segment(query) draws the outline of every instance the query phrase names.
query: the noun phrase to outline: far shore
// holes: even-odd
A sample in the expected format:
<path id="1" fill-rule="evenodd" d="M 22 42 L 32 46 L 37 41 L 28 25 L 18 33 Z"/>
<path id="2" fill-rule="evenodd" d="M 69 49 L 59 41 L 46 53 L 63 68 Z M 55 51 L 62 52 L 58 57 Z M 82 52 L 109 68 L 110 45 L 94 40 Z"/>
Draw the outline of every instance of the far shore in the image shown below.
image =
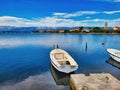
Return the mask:
<path id="1" fill-rule="evenodd" d="M 80 32 L 76 33 L 78 32 L 73 32 L 69 33 L 71 32 L 66 33 L 62 32 L 63 33 L 55 32 L 22 32 L 24 31 L 20 32 L 21 31 L 18 32 L 14 31 L 16 32 L 12 31 L 13 32 L 9 31 L 3 31 L 5 32 L 0 32 L 0 34 L 102 34 L 100 35 L 105 34 L 111 35 L 109 34 L 114 35 L 120 35 L 120 33 L 99 33 L 91 32 L 87 33 L 83 32 L 85 33 L 82 32 L 78 33 Z"/>

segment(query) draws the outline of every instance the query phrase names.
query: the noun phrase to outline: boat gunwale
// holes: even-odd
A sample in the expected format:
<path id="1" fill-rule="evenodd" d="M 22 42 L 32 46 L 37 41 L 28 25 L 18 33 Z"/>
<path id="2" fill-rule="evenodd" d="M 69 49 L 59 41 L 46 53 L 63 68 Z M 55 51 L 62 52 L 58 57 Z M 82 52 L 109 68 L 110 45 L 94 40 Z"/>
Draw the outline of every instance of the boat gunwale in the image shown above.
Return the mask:
<path id="1" fill-rule="evenodd" d="M 119 56 L 116 56 L 116 55 L 109 52 L 107 48 L 107 52 L 112 55 L 118 58 L 120 58 Z M 114 48 L 114 50 L 115 50 L 115 49 Z"/>

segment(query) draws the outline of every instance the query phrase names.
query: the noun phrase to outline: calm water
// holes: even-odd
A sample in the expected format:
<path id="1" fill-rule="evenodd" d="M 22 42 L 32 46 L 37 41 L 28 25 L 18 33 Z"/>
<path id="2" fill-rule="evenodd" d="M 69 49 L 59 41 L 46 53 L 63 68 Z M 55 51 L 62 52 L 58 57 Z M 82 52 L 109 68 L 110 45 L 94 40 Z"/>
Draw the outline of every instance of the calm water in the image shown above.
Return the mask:
<path id="1" fill-rule="evenodd" d="M 0 34 L 0 90 L 52 90 L 70 90 L 69 85 L 65 84 L 69 82 L 65 82 L 69 80 L 69 75 L 62 75 L 51 67 L 50 62 L 49 54 L 50 52 L 53 48 L 53 44 L 58 44 L 60 48 L 61 48 L 67 51 L 76 61 L 79 65 L 79 69 L 74 73 L 83 73 L 87 75 L 90 73 L 100 73 L 105 72 L 110 73 L 118 79 L 120 80 L 120 69 L 117 68 L 106 62 L 110 57 L 108 53 L 106 51 L 107 48 L 113 48 L 120 49 L 120 35 L 95 35 L 69 34 Z M 100 44 L 104 41 L 104 45 Z M 87 46 L 86 44 L 87 41 Z"/>

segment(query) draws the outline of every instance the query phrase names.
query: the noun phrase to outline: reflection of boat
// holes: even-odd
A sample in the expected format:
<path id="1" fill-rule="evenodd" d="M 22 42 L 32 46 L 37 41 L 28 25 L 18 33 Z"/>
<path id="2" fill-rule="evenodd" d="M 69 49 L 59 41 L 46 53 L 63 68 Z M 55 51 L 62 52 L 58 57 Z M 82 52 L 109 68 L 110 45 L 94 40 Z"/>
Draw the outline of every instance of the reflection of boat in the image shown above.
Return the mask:
<path id="1" fill-rule="evenodd" d="M 70 74 L 68 74 L 62 73 L 58 71 L 50 64 L 50 70 L 55 81 L 57 85 L 69 85 Z"/>
<path id="2" fill-rule="evenodd" d="M 50 52 L 51 63 L 57 70 L 61 72 L 68 73 L 72 72 L 78 69 L 78 65 L 70 55 L 65 51 L 61 49 L 55 49 Z"/>
<path id="3" fill-rule="evenodd" d="M 114 49 L 112 49 L 108 48 L 107 51 L 113 59 L 117 61 L 118 62 L 120 62 L 120 50 Z"/>
<path id="4" fill-rule="evenodd" d="M 120 63 L 116 61 L 111 58 L 109 58 L 106 62 L 120 69 Z"/>

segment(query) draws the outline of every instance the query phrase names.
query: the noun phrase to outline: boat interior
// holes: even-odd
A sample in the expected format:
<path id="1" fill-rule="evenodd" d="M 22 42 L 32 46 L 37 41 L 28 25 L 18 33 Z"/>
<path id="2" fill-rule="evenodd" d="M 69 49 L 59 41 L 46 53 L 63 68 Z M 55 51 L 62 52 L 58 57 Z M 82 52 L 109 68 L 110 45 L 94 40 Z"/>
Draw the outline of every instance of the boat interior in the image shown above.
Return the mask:
<path id="1" fill-rule="evenodd" d="M 70 62 L 67 57 L 65 57 L 64 53 L 55 53 L 54 56 L 55 54 L 55 58 L 60 65 L 70 65 Z"/>

